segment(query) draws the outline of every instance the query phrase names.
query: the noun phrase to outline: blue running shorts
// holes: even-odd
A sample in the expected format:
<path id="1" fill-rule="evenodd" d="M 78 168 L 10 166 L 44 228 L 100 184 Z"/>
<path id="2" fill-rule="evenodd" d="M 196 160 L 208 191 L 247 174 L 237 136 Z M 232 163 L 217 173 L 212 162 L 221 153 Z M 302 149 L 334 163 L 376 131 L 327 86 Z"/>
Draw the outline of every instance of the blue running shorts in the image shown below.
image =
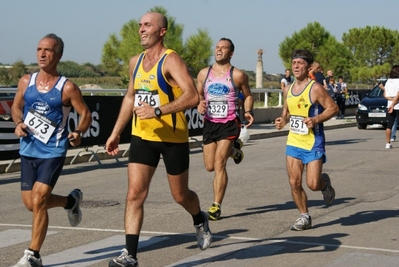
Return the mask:
<path id="1" fill-rule="evenodd" d="M 324 164 L 327 160 L 326 156 L 324 152 L 311 150 L 307 150 L 292 146 L 288 145 L 286 147 L 286 155 L 301 160 L 303 164 L 307 164 L 310 162 L 323 158 L 323 162 Z"/>

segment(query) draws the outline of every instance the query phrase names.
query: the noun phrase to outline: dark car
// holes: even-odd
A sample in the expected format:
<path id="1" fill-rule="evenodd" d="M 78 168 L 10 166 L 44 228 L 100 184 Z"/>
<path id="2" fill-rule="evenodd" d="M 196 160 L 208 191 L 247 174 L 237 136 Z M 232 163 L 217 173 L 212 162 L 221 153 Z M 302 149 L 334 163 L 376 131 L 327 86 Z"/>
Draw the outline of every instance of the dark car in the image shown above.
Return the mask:
<path id="1" fill-rule="evenodd" d="M 378 87 L 380 85 L 376 85 L 361 101 L 358 105 L 356 112 L 356 117 L 357 125 L 358 129 L 366 129 L 368 125 L 377 124 L 381 124 L 385 129 L 387 125 L 387 99 L 383 95 L 384 91 Z"/>

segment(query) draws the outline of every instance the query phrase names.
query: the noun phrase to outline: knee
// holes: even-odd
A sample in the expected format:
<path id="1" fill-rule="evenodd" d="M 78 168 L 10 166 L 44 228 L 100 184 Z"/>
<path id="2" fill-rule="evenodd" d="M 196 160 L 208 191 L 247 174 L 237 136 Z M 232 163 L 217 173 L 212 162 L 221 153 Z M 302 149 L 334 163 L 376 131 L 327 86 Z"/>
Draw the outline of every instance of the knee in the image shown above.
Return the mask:
<path id="1" fill-rule="evenodd" d="M 126 198 L 126 202 L 129 203 L 144 203 L 145 199 L 147 195 L 148 194 L 144 191 L 138 191 L 133 189 L 129 189 Z"/>
<path id="2" fill-rule="evenodd" d="M 296 191 L 301 189 L 302 185 L 301 179 L 299 178 L 294 178 L 290 177 L 289 184 L 290 182 L 291 190 Z"/>
<path id="3" fill-rule="evenodd" d="M 207 164 L 206 163 L 205 168 L 208 172 L 213 172 L 214 170 L 214 165 L 212 164 Z"/>
<path id="4" fill-rule="evenodd" d="M 315 191 L 319 191 L 320 189 L 320 179 L 312 179 L 312 180 L 307 182 L 307 185 L 310 190 Z"/>
<path id="5" fill-rule="evenodd" d="M 189 198 L 190 191 L 189 190 L 186 192 L 181 192 L 173 193 L 173 197 L 176 203 L 177 203 L 182 206 L 186 203 L 188 198 Z"/>
<path id="6" fill-rule="evenodd" d="M 32 212 L 33 210 L 33 206 L 31 201 L 27 201 L 25 200 L 23 201 L 25 206 L 28 211 Z"/>

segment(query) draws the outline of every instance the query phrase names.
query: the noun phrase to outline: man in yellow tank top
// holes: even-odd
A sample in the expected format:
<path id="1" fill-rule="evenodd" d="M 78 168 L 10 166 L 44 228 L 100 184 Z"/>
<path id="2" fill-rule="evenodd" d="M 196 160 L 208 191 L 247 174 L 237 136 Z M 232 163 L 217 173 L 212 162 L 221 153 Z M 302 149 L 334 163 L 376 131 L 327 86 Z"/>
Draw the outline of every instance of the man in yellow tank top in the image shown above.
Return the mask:
<path id="1" fill-rule="evenodd" d="M 329 177 L 326 173 L 322 173 L 322 164 L 326 162 L 325 149 L 325 137 L 324 133 L 323 122 L 329 120 L 338 113 L 338 107 L 322 85 L 311 80 L 308 76 L 309 70 L 314 60 L 311 52 L 307 50 L 295 50 L 292 54 L 292 71 L 296 79 L 293 84 L 284 88 L 284 104 L 281 116 L 275 120 L 276 128 L 280 130 L 288 123 L 290 128 L 289 134 L 287 139 L 286 154 L 286 163 L 292 197 L 300 213 L 300 216 L 291 227 L 291 230 L 304 230 L 312 227 L 311 217 L 308 210 L 307 196 L 302 186 L 302 176 L 306 164 L 306 182 L 309 188 L 313 191 L 321 191 L 325 202 L 328 205 L 332 203 L 335 198 L 335 190 L 331 185 L 331 181 Z"/>
<path id="2" fill-rule="evenodd" d="M 118 145 L 120 140 L 120 135 L 128 122 L 133 116 L 132 131 L 128 169 L 128 188 L 125 213 L 125 224 L 126 246 L 118 257 L 110 260 L 109 267 L 115 267 L 126 266 L 131 267 L 138 266 L 137 255 L 138 242 L 143 220 L 144 203 L 149 190 L 150 181 L 157 167 L 161 154 L 164 161 L 171 192 L 176 202 L 183 206 L 192 216 L 195 226 L 198 245 L 200 249 L 206 249 L 211 245 L 212 237 L 206 213 L 201 211 L 197 194 L 188 188 L 189 148 L 188 143 L 188 126 L 185 118 L 184 111 L 198 104 L 199 98 L 195 85 L 186 65 L 179 55 L 163 46 L 163 39 L 166 33 L 168 24 L 166 17 L 160 13 L 150 12 L 142 17 L 139 24 L 139 33 L 144 52 L 131 58 L 129 65 L 130 79 L 128 88 L 121 107 L 119 115 L 112 132 L 106 143 L 106 149 L 109 155 L 117 155 L 119 151 Z"/>

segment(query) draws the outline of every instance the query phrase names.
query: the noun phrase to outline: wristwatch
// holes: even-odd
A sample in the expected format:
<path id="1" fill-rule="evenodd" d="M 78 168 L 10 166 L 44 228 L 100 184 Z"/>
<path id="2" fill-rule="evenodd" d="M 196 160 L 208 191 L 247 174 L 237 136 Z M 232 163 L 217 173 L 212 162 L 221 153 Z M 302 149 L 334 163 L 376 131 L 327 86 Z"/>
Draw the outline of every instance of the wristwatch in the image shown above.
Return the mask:
<path id="1" fill-rule="evenodd" d="M 73 132 L 78 134 L 81 139 L 83 135 L 82 131 L 78 130 L 77 130 L 73 131 Z"/>
<path id="2" fill-rule="evenodd" d="M 156 117 L 160 118 L 162 116 L 162 112 L 157 106 L 154 110 L 154 113 Z"/>

